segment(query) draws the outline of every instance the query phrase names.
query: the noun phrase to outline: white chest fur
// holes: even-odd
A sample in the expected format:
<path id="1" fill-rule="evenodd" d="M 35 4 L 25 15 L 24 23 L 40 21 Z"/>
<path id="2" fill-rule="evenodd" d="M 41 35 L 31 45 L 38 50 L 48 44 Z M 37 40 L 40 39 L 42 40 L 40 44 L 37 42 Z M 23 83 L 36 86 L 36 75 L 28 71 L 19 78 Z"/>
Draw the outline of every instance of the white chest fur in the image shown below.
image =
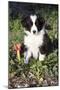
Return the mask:
<path id="1" fill-rule="evenodd" d="M 27 32 L 26 31 L 27 36 L 24 36 L 24 43 L 27 47 L 29 51 L 33 54 L 33 57 L 37 59 L 39 50 L 39 48 L 43 43 L 44 30 L 40 30 L 42 31 L 38 34 L 36 35 L 31 34 Z"/>

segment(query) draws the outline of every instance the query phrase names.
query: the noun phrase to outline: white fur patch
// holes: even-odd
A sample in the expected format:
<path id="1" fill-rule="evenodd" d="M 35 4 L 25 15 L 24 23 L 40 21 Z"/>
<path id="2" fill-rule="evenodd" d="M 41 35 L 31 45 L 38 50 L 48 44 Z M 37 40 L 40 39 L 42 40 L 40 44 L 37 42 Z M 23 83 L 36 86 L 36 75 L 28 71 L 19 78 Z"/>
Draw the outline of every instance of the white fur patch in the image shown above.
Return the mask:
<path id="1" fill-rule="evenodd" d="M 34 25 L 37 18 L 37 16 L 35 15 L 31 15 L 30 17 L 33 23 Z"/>
<path id="2" fill-rule="evenodd" d="M 43 61 L 45 58 L 45 54 L 43 54 L 39 53 L 39 61 Z"/>
<path id="3" fill-rule="evenodd" d="M 44 30 L 42 29 L 38 35 L 33 35 L 30 33 L 27 32 L 29 31 L 25 32 L 27 35 L 28 36 L 24 36 L 24 43 L 28 48 L 28 50 L 32 53 L 34 58 L 37 59 L 39 51 L 39 47 L 43 44 L 43 40 Z M 28 56 L 28 53 L 27 54 Z"/>

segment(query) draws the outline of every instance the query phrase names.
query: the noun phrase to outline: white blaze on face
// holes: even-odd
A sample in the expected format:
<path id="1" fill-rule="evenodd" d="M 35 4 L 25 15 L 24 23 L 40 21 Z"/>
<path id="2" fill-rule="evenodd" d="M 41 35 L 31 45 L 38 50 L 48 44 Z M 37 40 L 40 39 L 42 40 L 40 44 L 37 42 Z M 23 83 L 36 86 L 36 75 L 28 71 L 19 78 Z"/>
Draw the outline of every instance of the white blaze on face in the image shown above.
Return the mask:
<path id="1" fill-rule="evenodd" d="M 35 15 L 31 15 L 30 17 L 33 23 L 34 25 L 37 18 L 37 16 Z"/>
<path id="2" fill-rule="evenodd" d="M 33 35 L 34 30 L 36 34 L 38 30 L 37 29 L 36 25 L 35 24 L 37 17 L 36 15 L 31 15 L 30 17 L 33 23 L 32 27 L 31 28 L 31 32 Z"/>

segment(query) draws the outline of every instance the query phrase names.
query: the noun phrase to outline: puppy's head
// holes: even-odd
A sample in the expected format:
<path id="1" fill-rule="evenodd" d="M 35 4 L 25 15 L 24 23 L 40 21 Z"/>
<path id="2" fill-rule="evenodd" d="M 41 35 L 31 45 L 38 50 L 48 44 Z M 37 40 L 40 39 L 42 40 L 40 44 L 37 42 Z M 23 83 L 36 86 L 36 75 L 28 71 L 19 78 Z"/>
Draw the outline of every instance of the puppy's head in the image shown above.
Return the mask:
<path id="1" fill-rule="evenodd" d="M 23 27 L 25 27 L 25 31 L 26 30 L 32 34 L 36 35 L 37 34 L 41 31 L 44 25 L 45 21 L 43 18 L 35 15 L 31 15 L 29 16 L 23 17 L 22 22 Z"/>

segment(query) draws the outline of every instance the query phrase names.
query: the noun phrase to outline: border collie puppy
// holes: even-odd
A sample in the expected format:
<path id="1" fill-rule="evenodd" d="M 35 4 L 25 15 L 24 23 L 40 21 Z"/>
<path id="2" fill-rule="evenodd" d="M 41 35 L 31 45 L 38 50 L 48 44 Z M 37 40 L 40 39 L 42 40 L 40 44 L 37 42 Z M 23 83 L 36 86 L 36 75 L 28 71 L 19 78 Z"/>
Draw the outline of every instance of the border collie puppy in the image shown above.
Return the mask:
<path id="1" fill-rule="evenodd" d="M 31 15 L 29 16 L 23 17 L 22 24 L 24 28 L 25 35 L 24 36 L 24 44 L 25 48 L 24 57 L 24 63 L 28 64 L 29 59 L 32 57 L 35 59 L 39 59 L 40 61 L 44 60 L 45 56 L 47 55 L 49 51 L 51 46 L 50 47 L 51 43 L 50 38 L 48 37 L 45 27 L 45 21 L 42 17 L 35 15 Z"/>

